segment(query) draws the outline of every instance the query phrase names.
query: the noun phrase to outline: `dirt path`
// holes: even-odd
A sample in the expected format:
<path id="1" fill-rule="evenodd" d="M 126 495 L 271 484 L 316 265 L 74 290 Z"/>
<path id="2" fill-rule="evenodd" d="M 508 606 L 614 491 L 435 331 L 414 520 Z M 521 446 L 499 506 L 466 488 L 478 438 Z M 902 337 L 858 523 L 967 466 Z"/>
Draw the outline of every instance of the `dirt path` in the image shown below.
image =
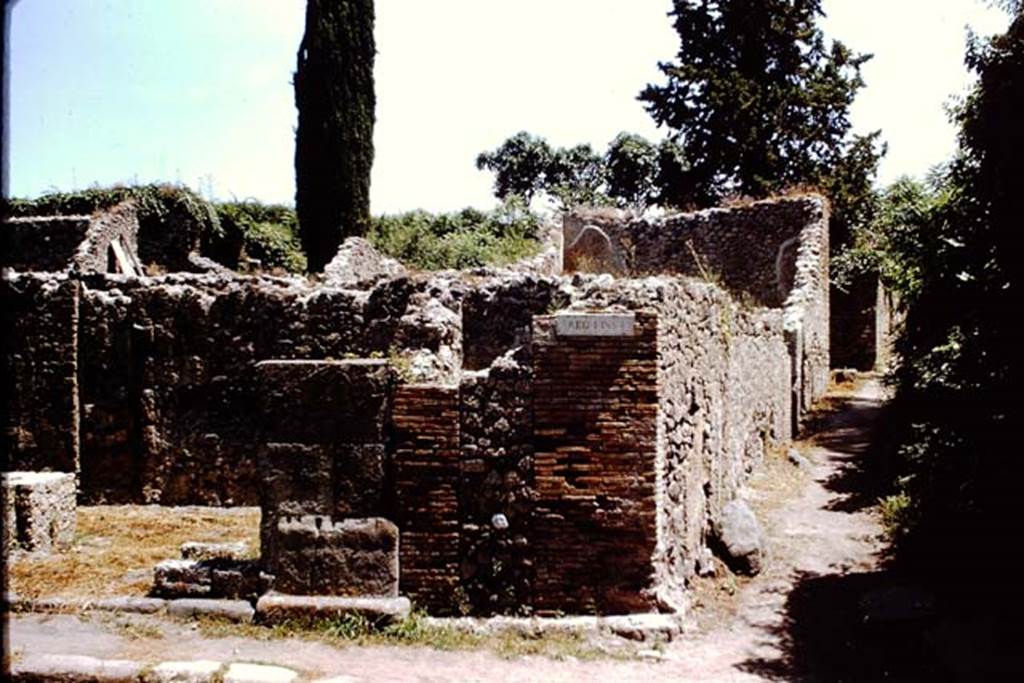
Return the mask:
<path id="1" fill-rule="evenodd" d="M 86 619 L 68 615 L 11 615 L 10 644 L 13 652 L 81 654 L 102 658 L 155 659 L 212 659 L 286 665 L 312 675 L 349 675 L 353 680 L 438 681 L 463 680 L 498 681 L 538 681 L 601 680 L 624 681 L 678 680 L 697 681 L 822 680 L 858 680 L 875 669 L 875 658 L 855 636 L 857 600 L 875 584 L 880 529 L 871 508 L 857 491 L 857 459 L 865 451 L 882 393 L 876 381 L 865 382 L 813 441 L 796 444 L 811 464 L 804 471 L 781 459 L 771 459 L 751 484 L 748 496 L 764 521 L 769 540 L 770 558 L 764 573 L 740 587 L 735 599 L 706 612 L 705 627 L 666 646 L 659 660 L 556 660 L 534 657 L 504 659 L 488 651 L 441 651 L 417 647 L 334 647 L 323 643 L 292 639 L 260 640 L 239 637 L 205 638 L 187 624 L 162 625 L 163 635 L 159 638 L 144 625 L 129 626 L 110 617 Z M 720 581 L 708 590 L 721 590 Z"/>

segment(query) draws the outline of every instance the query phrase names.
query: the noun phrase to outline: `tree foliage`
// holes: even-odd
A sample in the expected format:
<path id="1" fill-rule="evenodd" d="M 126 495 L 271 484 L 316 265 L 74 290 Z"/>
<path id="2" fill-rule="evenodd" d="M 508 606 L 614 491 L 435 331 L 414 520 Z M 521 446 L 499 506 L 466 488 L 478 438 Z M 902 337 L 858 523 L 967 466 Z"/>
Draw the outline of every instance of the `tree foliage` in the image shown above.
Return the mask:
<path id="1" fill-rule="evenodd" d="M 608 195 L 629 206 L 643 207 L 654 202 L 657 196 L 655 183 L 658 167 L 659 156 L 657 147 L 641 136 L 624 132 L 616 136 L 609 145 L 605 160 L 607 171 Z"/>
<path id="2" fill-rule="evenodd" d="M 968 66 L 978 74 L 978 83 L 954 114 L 960 129 L 958 156 L 933 176 L 928 187 L 901 183 L 890 189 L 882 203 L 876 246 L 883 250 L 878 268 L 886 282 L 902 296 L 907 315 L 896 346 L 900 362 L 894 374 L 897 454 L 894 499 L 903 501 L 904 511 L 895 530 L 901 557 L 930 569 L 939 555 L 950 572 L 996 570 L 1002 559 L 947 555 L 948 549 L 969 547 L 978 537 L 1013 538 L 1024 532 L 1017 502 L 1017 487 L 1024 474 L 1024 462 L 1017 453 L 1019 355 L 1022 341 L 1017 318 L 1023 306 L 1016 244 L 1024 203 L 1020 182 L 1024 174 L 1024 14 L 1019 11 L 1006 34 L 987 41 L 971 38 L 967 55 Z"/>
<path id="3" fill-rule="evenodd" d="M 730 195 L 763 197 L 791 186 L 816 185 L 829 192 L 843 227 L 867 209 L 858 206 L 870 193 L 870 181 L 880 156 L 876 135 L 851 137 L 848 109 L 862 83 L 860 67 L 870 56 L 856 54 L 839 42 L 827 42 L 815 23 L 821 14 L 820 0 L 675 0 L 671 14 L 681 42 L 676 61 L 658 65 L 667 79 L 663 85 L 648 85 L 639 96 L 656 122 L 670 129 L 680 142 L 687 164 L 675 202 L 711 206 Z"/>
<path id="4" fill-rule="evenodd" d="M 536 196 L 545 196 L 563 210 L 582 205 L 614 205 L 639 209 L 669 201 L 663 205 L 674 206 L 674 184 L 685 167 L 680 149 L 672 141 L 664 141 L 657 146 L 639 135 L 623 132 L 616 136 L 602 155 L 583 143 L 570 148 L 552 147 L 544 138 L 522 131 L 510 137 L 494 150 L 481 153 L 476 160 L 478 168 L 495 173 L 494 188 L 496 197 L 503 200 L 516 196 L 528 203 Z"/>
<path id="5" fill-rule="evenodd" d="M 375 98 L 373 72 L 375 53 L 373 0 L 307 0 L 305 31 L 298 53 L 294 83 L 298 120 L 296 135 L 296 206 L 302 239 L 311 271 L 319 271 L 330 260 L 345 237 L 365 234 L 370 226 L 370 174 L 374 156 L 373 131 L 375 120 Z"/>
<path id="6" fill-rule="evenodd" d="M 546 140 L 522 130 L 510 137 L 493 151 L 479 153 L 476 162 L 477 169 L 490 170 L 495 174 L 494 187 L 495 196 L 503 200 L 515 195 L 529 203 L 537 192 L 543 189 L 546 179 L 546 173 L 552 157 L 552 149 Z"/>

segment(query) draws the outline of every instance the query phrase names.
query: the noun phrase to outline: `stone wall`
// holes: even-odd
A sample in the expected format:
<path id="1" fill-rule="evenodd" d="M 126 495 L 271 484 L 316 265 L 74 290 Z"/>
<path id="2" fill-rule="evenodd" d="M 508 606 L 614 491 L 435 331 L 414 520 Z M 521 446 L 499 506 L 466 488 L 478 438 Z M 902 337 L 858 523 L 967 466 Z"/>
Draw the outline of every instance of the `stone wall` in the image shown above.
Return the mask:
<path id="1" fill-rule="evenodd" d="M 12 218 L 0 225 L 0 265 L 22 271 L 74 271 L 80 273 L 109 273 L 142 274 L 138 251 L 139 222 L 133 202 L 124 202 L 116 206 L 89 216 L 57 216 Z"/>
<path id="2" fill-rule="evenodd" d="M 4 277 L 0 284 L 0 322 L 4 330 L 4 367 L 5 385 L 3 411 L 3 469 L 34 471 L 50 469 L 67 472 L 78 472 L 80 449 L 78 371 L 80 284 L 64 276 L 50 277 L 29 275 L 16 278 Z"/>
<path id="3" fill-rule="evenodd" d="M 278 558 L 275 544 L 278 524 L 284 517 L 323 516 L 337 520 L 382 516 L 385 505 L 385 430 L 393 379 L 386 360 L 358 360 L 346 361 L 272 360 L 259 362 L 255 368 L 259 397 L 259 481 L 261 510 L 261 554 L 264 565 L 274 574 Z"/>
<path id="4" fill-rule="evenodd" d="M 624 273 L 663 269 L 661 276 L 625 277 L 581 272 L 566 276 L 501 270 L 411 275 L 374 263 L 350 278 L 339 272 L 327 284 L 288 278 L 179 274 L 151 278 L 106 274 L 5 274 L 0 291 L 9 330 L 4 362 L 15 380 L 4 430 L 6 469 L 55 469 L 80 473 L 82 502 L 239 505 L 261 502 L 265 567 L 275 568 L 274 534 L 281 516 L 392 520 L 400 534 L 401 590 L 433 612 L 607 612 L 685 608 L 687 583 L 723 508 L 740 495 L 744 481 L 766 450 L 789 438 L 803 411 L 824 391 L 828 364 L 827 209 L 818 198 L 799 198 L 648 221 L 603 211 L 567 221 L 566 263 L 582 270 L 604 261 Z M 561 321 L 588 311 L 632 321 L 629 334 L 609 336 L 604 328 L 557 329 Z M 733 244 L 741 236 L 752 247 L 746 274 Z M 366 246 L 352 243 L 345 259 Z"/>
<path id="5" fill-rule="evenodd" d="M 551 276 L 546 277 L 527 274 L 516 274 L 505 277 L 494 277 L 467 289 L 462 304 L 463 364 L 464 370 L 478 370 L 486 368 L 496 359 L 511 349 L 529 344 L 533 316 L 554 310 L 567 304 L 569 296 L 563 289 L 559 278 Z"/>
<path id="6" fill-rule="evenodd" d="M 532 603 L 534 564 L 529 544 L 536 496 L 534 473 L 533 369 L 526 348 L 517 353 L 510 352 L 499 358 L 487 370 L 464 373 L 460 388 L 460 556 L 462 560 L 461 584 L 466 607 L 478 611 L 516 612 Z"/>
<path id="7" fill-rule="evenodd" d="M 715 282 L 749 305 L 783 308 L 793 358 L 794 398 L 794 419 L 797 423 L 813 401 L 825 394 L 830 364 L 829 277 L 829 205 L 823 197 L 808 195 L 759 201 L 733 208 L 719 208 L 684 214 L 668 214 L 659 218 L 639 217 L 611 209 L 580 210 L 565 217 L 565 262 L 567 270 L 596 273 L 603 272 L 632 276 L 674 273 Z"/>
<path id="8" fill-rule="evenodd" d="M 658 463 L 656 469 L 657 545 L 650 559 L 652 576 L 648 593 L 655 604 L 676 609 L 685 603 L 685 583 L 694 574 L 696 558 L 708 547 L 710 527 L 725 505 L 736 498 L 745 480 L 767 450 L 791 437 L 790 361 L 780 309 L 745 309 L 719 288 L 696 280 L 663 277 L 629 281 L 612 280 L 606 276 L 589 276 L 576 280 L 572 309 L 649 311 L 658 315 L 658 399 L 657 438 Z"/>
<path id="9" fill-rule="evenodd" d="M 89 227 L 89 216 L 53 216 L 49 217 L 30 217 L 9 219 L 0 226 L 0 266 L 13 268 L 18 270 L 61 271 L 69 267 L 79 246 L 84 240 Z"/>
<path id="10" fill-rule="evenodd" d="M 16 331 L 3 358 L 16 382 L 8 401 L 5 454 L 11 469 L 54 469 L 80 472 L 84 501 L 238 505 L 256 503 L 259 474 L 254 450 L 260 426 L 254 364 L 267 359 L 319 359 L 413 354 L 417 358 L 442 359 L 423 365 L 422 375 L 451 373 L 458 360 L 458 316 L 435 301 L 429 303 L 428 283 L 399 278 L 369 292 L 313 286 L 295 279 L 177 275 L 149 279 L 96 274 L 76 281 L 57 275 L 11 274 L 2 284 L 5 321 Z"/>

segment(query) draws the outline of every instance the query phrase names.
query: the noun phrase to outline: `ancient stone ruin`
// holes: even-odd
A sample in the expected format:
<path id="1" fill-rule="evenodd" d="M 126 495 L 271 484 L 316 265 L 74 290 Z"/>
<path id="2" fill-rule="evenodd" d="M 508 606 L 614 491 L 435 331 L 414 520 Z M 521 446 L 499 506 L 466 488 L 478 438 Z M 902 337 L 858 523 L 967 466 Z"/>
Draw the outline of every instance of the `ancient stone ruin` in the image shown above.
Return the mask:
<path id="1" fill-rule="evenodd" d="M 288 608 L 290 595 L 319 596 L 315 611 L 337 601 L 404 596 L 433 613 L 623 613 L 686 609 L 688 583 L 748 476 L 767 450 L 789 441 L 809 407 L 826 389 L 829 364 L 828 207 L 818 196 L 798 196 L 688 214 L 638 217 L 612 211 L 581 211 L 567 216 L 560 238 L 537 257 L 509 268 L 413 274 L 360 241 L 347 242 L 322 280 L 237 275 L 204 266 L 187 246 L 162 247 L 130 228 L 104 229 L 132 207 L 80 219 L 24 219 L 3 226 L 13 244 L 62 244 L 61 250 L 28 248 L 7 261 L 0 289 L 8 346 L 3 357 L 11 384 L 5 412 L 4 470 L 61 472 L 76 479 L 78 502 L 262 506 L 260 561 L 252 564 L 218 548 L 167 564 L 157 582 L 165 593 L 259 597 L 267 613 Z M 141 274 L 154 260 L 170 272 L 158 277 Z"/>

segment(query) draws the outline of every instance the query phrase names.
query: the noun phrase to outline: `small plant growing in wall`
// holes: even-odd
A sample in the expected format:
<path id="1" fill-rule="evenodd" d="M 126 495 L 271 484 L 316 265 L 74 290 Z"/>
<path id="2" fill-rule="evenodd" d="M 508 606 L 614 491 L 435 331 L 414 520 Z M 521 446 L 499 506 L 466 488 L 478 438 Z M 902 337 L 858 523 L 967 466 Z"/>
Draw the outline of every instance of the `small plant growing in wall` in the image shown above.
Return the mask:
<path id="1" fill-rule="evenodd" d="M 412 366 L 412 360 L 407 353 L 396 347 L 391 347 L 388 352 L 387 359 L 390 366 L 401 382 L 408 383 L 414 382 L 416 378 Z"/>

